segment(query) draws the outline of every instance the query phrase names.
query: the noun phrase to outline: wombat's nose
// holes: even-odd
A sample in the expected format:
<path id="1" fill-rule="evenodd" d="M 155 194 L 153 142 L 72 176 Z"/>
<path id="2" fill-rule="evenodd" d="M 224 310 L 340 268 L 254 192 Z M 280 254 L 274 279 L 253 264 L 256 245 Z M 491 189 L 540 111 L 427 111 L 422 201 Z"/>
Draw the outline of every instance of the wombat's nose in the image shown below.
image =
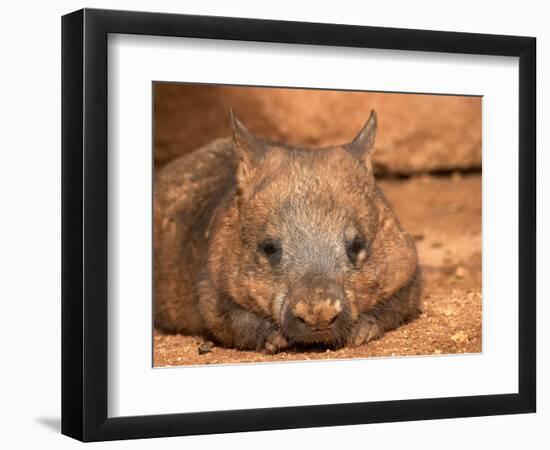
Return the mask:
<path id="1" fill-rule="evenodd" d="M 311 332 L 324 332 L 336 330 L 341 322 L 338 318 L 345 317 L 346 305 L 346 298 L 342 284 L 322 274 L 308 274 L 300 279 L 298 283 L 291 289 L 290 298 L 283 323 L 285 329 L 287 333 L 298 338 L 311 336 Z"/>
<path id="2" fill-rule="evenodd" d="M 298 301 L 292 310 L 295 320 L 304 324 L 313 331 L 318 331 L 327 330 L 335 322 L 342 310 L 342 306 L 341 301 L 337 299 L 329 298 L 312 303 L 303 301 Z"/>

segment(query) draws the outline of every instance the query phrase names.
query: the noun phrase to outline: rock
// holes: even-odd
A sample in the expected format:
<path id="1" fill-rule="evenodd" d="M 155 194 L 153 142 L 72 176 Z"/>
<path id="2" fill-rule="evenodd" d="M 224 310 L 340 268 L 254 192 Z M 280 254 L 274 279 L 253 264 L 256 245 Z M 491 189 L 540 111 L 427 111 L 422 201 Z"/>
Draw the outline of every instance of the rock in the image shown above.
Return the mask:
<path id="1" fill-rule="evenodd" d="M 454 276 L 458 279 L 463 279 L 467 275 L 467 271 L 464 267 L 460 266 L 458 266 L 455 271 L 454 274 Z"/>
<path id="2" fill-rule="evenodd" d="M 156 83 L 154 104 L 155 122 L 154 130 L 155 152 L 156 168 L 217 138 L 230 135 L 229 111 L 232 107 L 249 129 L 262 137 L 315 147 L 346 143 L 354 137 L 366 121 L 371 109 L 378 111 L 379 125 L 373 164 L 378 174 L 409 174 L 444 171 L 479 169 L 481 165 L 481 98 L 475 97 L 311 90 L 231 87 L 168 83 Z"/>
<path id="3" fill-rule="evenodd" d="M 198 348 L 198 351 L 199 355 L 203 355 L 211 352 L 214 346 L 214 343 L 211 341 L 208 341 L 201 343 Z"/>
<path id="4" fill-rule="evenodd" d="M 468 334 L 462 331 L 460 331 L 451 337 L 452 340 L 457 344 L 465 344 L 469 342 L 469 338 Z"/>

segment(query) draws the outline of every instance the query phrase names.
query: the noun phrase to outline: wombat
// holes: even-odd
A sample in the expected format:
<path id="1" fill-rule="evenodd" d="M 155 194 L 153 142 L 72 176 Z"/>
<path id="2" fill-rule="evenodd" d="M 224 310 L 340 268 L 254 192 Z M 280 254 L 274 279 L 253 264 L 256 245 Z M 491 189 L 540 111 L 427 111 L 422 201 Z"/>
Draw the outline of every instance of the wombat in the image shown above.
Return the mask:
<path id="1" fill-rule="evenodd" d="M 172 162 L 157 174 L 154 197 L 154 261 L 155 325 L 165 331 L 205 336 L 223 346 L 276 352 L 290 346 L 313 345 L 335 348 L 361 345 L 415 317 L 420 310 L 421 280 L 414 242 L 403 229 L 374 178 L 371 159 L 377 127 L 377 114 L 373 110 L 367 123 L 350 144 L 313 149 L 267 141 L 255 136 L 231 113 L 233 138 L 220 139 Z"/>

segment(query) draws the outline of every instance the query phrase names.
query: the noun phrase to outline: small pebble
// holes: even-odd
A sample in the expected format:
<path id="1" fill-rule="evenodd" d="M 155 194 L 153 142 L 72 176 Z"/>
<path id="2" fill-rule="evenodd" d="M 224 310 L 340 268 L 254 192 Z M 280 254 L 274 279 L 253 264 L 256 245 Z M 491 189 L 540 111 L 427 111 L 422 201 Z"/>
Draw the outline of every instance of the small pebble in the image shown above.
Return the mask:
<path id="1" fill-rule="evenodd" d="M 456 278 L 461 279 L 462 279 L 466 276 L 467 272 L 465 268 L 461 266 L 458 266 L 456 269 L 454 274 Z"/>
<path id="2" fill-rule="evenodd" d="M 199 355 L 203 355 L 211 352 L 214 346 L 214 343 L 211 341 L 208 341 L 201 343 L 198 348 L 198 351 Z"/>
<path id="3" fill-rule="evenodd" d="M 460 344 L 464 344 L 469 342 L 469 338 L 468 334 L 462 331 L 460 331 L 451 337 L 451 338 L 455 343 Z"/>

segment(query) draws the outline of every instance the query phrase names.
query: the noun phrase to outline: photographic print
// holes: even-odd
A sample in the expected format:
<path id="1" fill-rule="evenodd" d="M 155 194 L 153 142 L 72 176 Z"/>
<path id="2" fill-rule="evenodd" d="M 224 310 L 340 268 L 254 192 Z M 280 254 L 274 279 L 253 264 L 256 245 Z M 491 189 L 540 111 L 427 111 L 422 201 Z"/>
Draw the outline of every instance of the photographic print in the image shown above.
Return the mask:
<path id="1" fill-rule="evenodd" d="M 482 352 L 482 247 L 481 224 L 482 97 L 474 96 L 418 94 L 196 84 L 153 81 L 154 176 L 153 223 L 154 318 L 153 367 L 457 354 Z"/>
<path id="2" fill-rule="evenodd" d="M 96 441 L 528 413 L 536 411 L 536 41 L 533 37 L 143 12 L 84 9 L 62 16 L 62 433 L 83 441 Z"/>

